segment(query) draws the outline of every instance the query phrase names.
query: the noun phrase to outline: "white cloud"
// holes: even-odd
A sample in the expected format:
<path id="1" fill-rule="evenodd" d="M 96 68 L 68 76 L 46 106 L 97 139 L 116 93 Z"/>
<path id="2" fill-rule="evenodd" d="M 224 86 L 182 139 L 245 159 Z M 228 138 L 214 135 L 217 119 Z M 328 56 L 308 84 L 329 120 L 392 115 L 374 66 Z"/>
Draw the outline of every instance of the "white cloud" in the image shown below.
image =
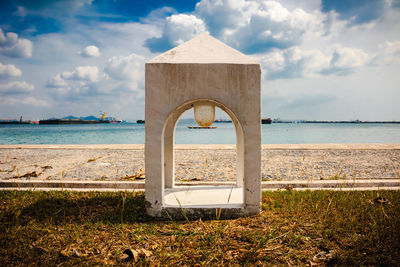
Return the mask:
<path id="1" fill-rule="evenodd" d="M 22 74 L 21 70 L 16 67 L 15 65 L 11 64 L 3 65 L 5 64 L 0 63 L 0 78 L 1 78 L 20 77 Z"/>
<path id="2" fill-rule="evenodd" d="M 61 78 L 68 80 L 88 81 L 91 82 L 97 81 L 100 78 L 99 73 L 97 66 L 80 66 L 75 68 L 76 69 L 71 72 L 64 72 L 61 74 Z"/>
<path id="3" fill-rule="evenodd" d="M 301 43 L 302 38 L 308 30 L 311 30 L 320 23 L 318 18 L 300 9 L 296 9 L 291 12 L 284 8 L 280 3 L 272 1 L 262 3 L 255 12 L 252 12 L 245 26 L 240 26 L 232 31 L 230 34 L 226 34 L 225 37 L 228 42 L 233 44 L 239 49 L 245 52 L 252 53 L 269 50 L 271 48 L 287 48 Z"/>
<path id="4" fill-rule="evenodd" d="M 346 75 L 352 73 L 355 69 L 366 65 L 370 62 L 371 58 L 368 54 L 361 49 L 352 48 L 344 47 L 338 47 L 334 52 L 331 58 L 329 67 L 322 72 L 325 73 L 330 74 L 334 73 L 338 75 Z"/>
<path id="5" fill-rule="evenodd" d="M 60 74 L 57 74 L 56 76 L 52 78 L 46 83 L 46 87 L 51 88 L 64 88 L 68 87 L 68 84 L 64 81 L 66 80 L 62 79 Z"/>
<path id="6" fill-rule="evenodd" d="M 241 1 L 226 0 L 218 1 L 202 0 L 196 7 L 195 13 L 204 20 L 210 32 L 241 51 L 248 53 L 258 53 L 267 51 L 273 48 L 286 48 L 300 44 L 302 39 L 307 32 L 311 32 L 314 34 L 322 34 L 324 30 L 323 25 L 324 16 L 319 13 L 309 13 L 300 8 L 290 11 L 284 7 L 277 1 Z"/>
<path id="7" fill-rule="evenodd" d="M 206 31 L 205 23 L 200 19 L 193 15 L 180 14 L 178 15 L 173 15 L 167 18 L 166 21 L 165 31 L 167 35 L 170 39 L 171 44 L 175 46 L 181 44 L 186 41 L 189 40 L 197 35 Z"/>
<path id="8" fill-rule="evenodd" d="M 42 99 L 38 99 L 34 97 L 28 97 L 21 99 L 22 100 L 17 99 L 18 102 L 23 104 L 32 106 L 37 107 L 48 107 L 49 105 L 50 104 L 46 101 Z"/>
<path id="9" fill-rule="evenodd" d="M 112 93 L 116 94 L 121 93 L 125 93 L 130 94 L 135 91 L 135 96 L 142 95 L 144 87 L 144 72 L 145 58 L 133 53 L 127 56 L 116 56 L 112 57 L 107 60 L 106 65 L 104 69 L 105 77 L 102 81 L 99 90 L 105 93 Z"/>
<path id="10" fill-rule="evenodd" d="M 252 1 L 236 0 L 223 0 L 219 1 L 207 0 L 203 0 L 196 4 L 195 14 L 204 20 L 212 34 L 218 35 L 226 29 L 231 29 L 235 28 L 239 26 L 244 26 L 250 15 L 249 13 L 253 12 L 253 10 L 257 9 L 257 3 Z"/>
<path id="11" fill-rule="evenodd" d="M 386 53 L 397 56 L 397 57 L 400 56 L 400 40 L 396 40 L 398 41 L 391 42 L 387 42 L 384 44 L 380 46 L 380 47 L 384 49 Z"/>
<path id="12" fill-rule="evenodd" d="M 374 62 L 378 64 L 380 63 L 387 64 L 391 64 L 396 62 L 400 62 L 400 41 L 394 41 L 392 42 L 385 42 L 384 44 L 380 44 L 378 47 L 380 51 L 379 51 L 378 55 L 374 58 Z"/>
<path id="13" fill-rule="evenodd" d="M 334 53 L 331 61 L 331 65 L 334 67 L 339 68 L 352 68 L 359 67 L 364 65 L 369 61 L 370 57 L 370 56 L 361 49 L 349 48 L 345 47 L 341 47 L 341 48 L 336 49 Z"/>
<path id="14" fill-rule="evenodd" d="M 5 97 L 0 99 L 0 103 L 3 105 L 10 106 L 16 106 L 20 105 L 36 107 L 49 107 L 50 105 L 48 102 L 42 99 L 38 99 L 34 97 L 29 96 L 27 97 L 22 97 L 24 98 L 17 97 L 19 98 L 11 97 Z"/>
<path id="15" fill-rule="evenodd" d="M 8 95 L 9 94 L 23 94 L 32 92 L 34 90 L 34 86 L 23 81 L 13 81 L 15 82 L 10 82 L 6 84 L 0 84 L 0 94 Z"/>
<path id="16" fill-rule="evenodd" d="M 164 51 L 180 44 L 191 39 L 199 34 L 207 31 L 204 22 L 200 19 L 193 15 L 180 14 L 178 15 L 173 15 L 166 18 L 163 30 L 162 36 L 159 38 L 151 38 L 146 41 L 146 45 L 153 51 Z"/>
<path id="17" fill-rule="evenodd" d="M 133 53 L 127 56 L 116 56 L 112 57 L 108 60 L 106 64 L 105 71 L 110 77 L 116 80 L 132 80 L 139 81 L 143 79 L 144 75 L 144 67 L 145 59 L 141 56 L 140 56 Z"/>
<path id="18" fill-rule="evenodd" d="M 56 75 L 50 79 L 46 83 L 46 87 L 52 89 L 49 93 L 54 97 L 60 99 L 69 100 L 76 100 L 84 96 L 95 95 L 100 91 L 99 87 L 102 85 L 98 83 L 103 79 L 104 75 L 100 75 L 100 73 L 97 66 L 80 66 L 69 72 L 65 72 Z"/>
<path id="19" fill-rule="evenodd" d="M 30 40 L 18 37 L 18 34 L 11 32 L 6 32 L 8 33 L 4 34 L 1 28 L 0 30 L 0 53 L 6 56 L 12 57 L 16 57 L 29 58 L 32 56 L 32 43 Z"/>
<path id="20" fill-rule="evenodd" d="M 79 53 L 84 57 L 98 57 L 100 56 L 100 52 L 99 48 L 93 45 L 91 45 L 86 47 Z"/>
<path id="21" fill-rule="evenodd" d="M 46 82 L 46 87 L 53 89 L 50 92 L 54 97 L 67 100 L 75 100 L 88 96 L 93 97 L 113 94 L 114 98 L 121 94 L 129 94 L 142 95 L 144 87 L 144 68 L 145 58 L 135 54 L 131 54 L 127 56 L 116 56 L 109 58 L 105 64 L 104 73 L 99 71 L 96 66 L 84 66 L 76 67 L 72 72 L 64 72 L 53 77 Z"/>
<path id="22" fill-rule="evenodd" d="M 298 47 L 293 47 L 285 50 L 281 50 L 275 49 L 274 51 L 267 54 L 260 59 L 265 75 L 268 79 L 293 78 L 312 77 L 318 75 L 320 71 L 328 67 L 329 63 L 329 57 L 325 56 L 320 50 L 302 50 Z"/>
<path id="23" fill-rule="evenodd" d="M 275 49 L 274 51 L 266 54 L 259 59 L 267 79 L 276 79 L 299 78 L 307 77 L 307 78 L 333 74 L 340 75 L 349 75 L 359 68 L 367 65 L 370 63 L 371 57 L 367 53 L 360 49 L 341 47 L 335 49 L 331 55 L 325 55 L 319 49 L 309 50 L 302 50 L 298 47 L 294 47 L 283 50 Z"/>
<path id="24" fill-rule="evenodd" d="M 57 75 L 50 79 L 46 82 L 46 87 L 48 88 L 52 88 L 53 90 L 51 93 L 54 95 L 60 96 L 61 95 L 65 95 L 71 89 L 69 85 L 67 83 L 61 76 L 62 75 L 58 74 Z"/>
<path id="25" fill-rule="evenodd" d="M 145 45 L 153 52 L 163 52 L 190 39 L 201 32 L 209 32 L 217 38 L 231 46 L 247 54 L 258 54 L 271 51 L 276 48 L 285 49 L 296 46 L 302 47 L 305 42 L 313 44 L 322 40 L 328 42 L 332 38 L 337 38 L 349 23 L 339 19 L 337 14 L 333 11 L 326 13 L 321 11 L 320 1 L 314 0 L 305 3 L 294 1 L 289 2 L 268 0 L 264 1 L 251 0 L 247 1 L 243 0 L 201 0 L 196 6 L 194 11 L 190 14 L 180 14 L 167 17 L 162 28 L 162 33 L 160 37 L 154 37 L 146 40 Z"/>

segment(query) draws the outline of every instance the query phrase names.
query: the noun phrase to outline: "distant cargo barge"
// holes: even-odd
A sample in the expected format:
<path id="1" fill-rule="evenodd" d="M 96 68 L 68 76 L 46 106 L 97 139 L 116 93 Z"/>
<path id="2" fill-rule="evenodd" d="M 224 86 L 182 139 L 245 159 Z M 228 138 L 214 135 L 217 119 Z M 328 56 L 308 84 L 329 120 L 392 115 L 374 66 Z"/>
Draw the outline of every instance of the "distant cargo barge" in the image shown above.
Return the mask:
<path id="1" fill-rule="evenodd" d="M 264 124 L 271 124 L 272 123 L 272 119 L 270 118 L 265 118 L 267 119 L 262 119 L 261 123 Z"/>
<path id="2" fill-rule="evenodd" d="M 79 124 L 88 124 L 107 123 L 111 123 L 111 121 L 109 120 L 89 120 L 71 119 L 51 119 L 47 120 L 41 120 L 40 119 L 39 124 L 45 124 L 60 125 Z"/>

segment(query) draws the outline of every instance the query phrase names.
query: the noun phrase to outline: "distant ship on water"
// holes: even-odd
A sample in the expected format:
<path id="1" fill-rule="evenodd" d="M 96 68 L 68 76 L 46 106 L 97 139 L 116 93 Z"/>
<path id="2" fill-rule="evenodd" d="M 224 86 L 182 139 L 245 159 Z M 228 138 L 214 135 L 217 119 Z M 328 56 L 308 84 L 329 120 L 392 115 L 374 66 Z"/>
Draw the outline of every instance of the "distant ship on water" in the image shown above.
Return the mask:
<path id="1" fill-rule="evenodd" d="M 106 117 L 107 112 L 101 112 L 101 117 L 99 118 L 93 116 L 83 117 L 78 118 L 73 116 L 63 117 L 65 118 L 59 119 L 53 118 L 39 121 L 39 124 L 45 124 L 60 125 L 81 124 L 88 124 L 109 123 L 120 123 L 124 122 L 121 119 L 112 117 Z"/>
<path id="2" fill-rule="evenodd" d="M 267 119 L 262 119 L 261 122 L 263 124 L 271 124 L 272 123 L 272 119 L 270 118 L 265 118 Z"/>
<path id="3" fill-rule="evenodd" d="M 42 125 L 50 124 L 57 125 L 80 124 L 86 124 L 109 123 L 120 123 L 124 122 L 124 121 L 118 118 L 112 117 L 106 117 L 107 112 L 102 112 L 100 113 L 101 117 L 100 118 L 94 117 L 96 116 L 80 117 L 69 116 L 62 118 L 54 118 L 39 120 L 40 121 L 23 120 L 21 115 L 19 120 L 13 119 L 0 119 L 0 124 L 44 124 Z"/>
<path id="4" fill-rule="evenodd" d="M 39 124 L 54 124 L 58 125 L 77 124 L 87 124 L 106 123 L 110 123 L 110 121 L 108 120 L 90 120 L 72 119 L 49 119 L 45 120 L 41 120 L 40 119 Z"/>
<path id="5" fill-rule="evenodd" d="M 0 120 L 0 124 L 38 124 L 38 121 L 33 121 L 29 120 L 25 121 L 22 119 L 22 116 L 20 116 L 20 120 L 10 119 L 6 119 Z"/>

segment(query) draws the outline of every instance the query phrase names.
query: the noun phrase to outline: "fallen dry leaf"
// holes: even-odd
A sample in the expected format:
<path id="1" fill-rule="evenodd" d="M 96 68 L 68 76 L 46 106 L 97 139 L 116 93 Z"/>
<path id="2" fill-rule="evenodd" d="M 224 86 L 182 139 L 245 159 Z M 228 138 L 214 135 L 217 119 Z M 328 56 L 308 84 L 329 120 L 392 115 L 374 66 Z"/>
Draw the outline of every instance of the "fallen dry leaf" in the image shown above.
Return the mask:
<path id="1" fill-rule="evenodd" d="M 124 179 L 132 180 L 141 179 L 145 179 L 145 171 L 144 169 L 140 169 L 139 172 L 130 176 L 125 176 Z"/>
<path id="2" fill-rule="evenodd" d="M 29 172 L 23 175 L 19 175 L 12 177 L 15 178 L 28 178 L 33 177 L 37 177 L 42 173 L 36 173 L 36 171 L 31 171 L 33 172 Z"/>
<path id="3" fill-rule="evenodd" d="M 143 248 L 141 250 L 143 254 L 147 257 L 148 257 L 152 256 L 152 252 Z"/>

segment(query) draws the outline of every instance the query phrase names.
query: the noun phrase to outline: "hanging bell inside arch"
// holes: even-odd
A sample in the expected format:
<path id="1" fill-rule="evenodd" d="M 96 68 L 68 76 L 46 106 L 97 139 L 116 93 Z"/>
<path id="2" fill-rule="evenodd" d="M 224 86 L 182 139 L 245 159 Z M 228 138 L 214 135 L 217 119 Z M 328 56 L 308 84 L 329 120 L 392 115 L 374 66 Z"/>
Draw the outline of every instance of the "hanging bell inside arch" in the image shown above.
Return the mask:
<path id="1" fill-rule="evenodd" d="M 211 102 L 201 102 L 199 103 L 195 103 L 194 106 L 194 118 L 197 124 L 201 127 L 208 127 L 214 122 L 215 118 L 215 104 Z"/>

